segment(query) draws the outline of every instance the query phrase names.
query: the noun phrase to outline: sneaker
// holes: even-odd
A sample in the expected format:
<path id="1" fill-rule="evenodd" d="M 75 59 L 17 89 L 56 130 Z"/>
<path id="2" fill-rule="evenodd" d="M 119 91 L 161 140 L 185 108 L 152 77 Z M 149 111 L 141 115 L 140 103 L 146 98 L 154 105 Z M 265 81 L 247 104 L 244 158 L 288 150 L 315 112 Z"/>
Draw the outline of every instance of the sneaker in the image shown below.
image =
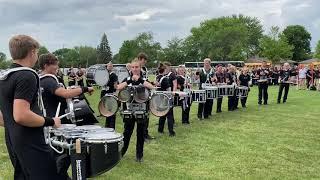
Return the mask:
<path id="1" fill-rule="evenodd" d="M 141 163 L 143 162 L 143 157 L 136 157 L 136 162 Z"/>
<path id="2" fill-rule="evenodd" d="M 280 104 L 280 101 L 278 99 L 277 104 Z"/>
<path id="3" fill-rule="evenodd" d="M 174 132 L 173 132 L 169 134 L 169 137 L 173 137 L 177 134 Z"/>
<path id="4" fill-rule="evenodd" d="M 146 139 L 151 140 L 156 138 L 154 137 L 153 137 L 148 134 L 145 138 Z"/>

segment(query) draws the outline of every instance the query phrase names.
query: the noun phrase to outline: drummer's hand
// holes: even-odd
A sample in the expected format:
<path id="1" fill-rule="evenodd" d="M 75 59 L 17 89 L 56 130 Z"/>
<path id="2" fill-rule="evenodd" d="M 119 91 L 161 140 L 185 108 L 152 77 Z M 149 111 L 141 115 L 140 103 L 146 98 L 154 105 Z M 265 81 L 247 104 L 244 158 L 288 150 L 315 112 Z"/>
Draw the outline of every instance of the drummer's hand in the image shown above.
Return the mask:
<path id="1" fill-rule="evenodd" d="M 134 81 L 139 81 L 137 80 L 141 77 L 137 75 L 133 75 L 132 78 Z"/>
<path id="2" fill-rule="evenodd" d="M 94 88 L 93 87 L 88 87 L 88 92 L 90 96 L 93 92 L 94 90 Z"/>
<path id="3" fill-rule="evenodd" d="M 61 121 L 59 117 L 57 117 L 53 118 L 53 119 L 55 123 L 53 127 L 55 128 L 59 128 L 61 125 Z"/>

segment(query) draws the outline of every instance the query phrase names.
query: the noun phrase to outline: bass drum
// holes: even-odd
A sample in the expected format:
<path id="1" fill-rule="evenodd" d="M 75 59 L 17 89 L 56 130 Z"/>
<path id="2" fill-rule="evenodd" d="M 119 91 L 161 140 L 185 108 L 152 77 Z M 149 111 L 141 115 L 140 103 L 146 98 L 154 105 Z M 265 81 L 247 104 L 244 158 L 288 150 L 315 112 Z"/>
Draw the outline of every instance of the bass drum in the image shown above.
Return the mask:
<path id="1" fill-rule="evenodd" d="M 150 108 L 151 113 L 156 116 L 159 117 L 165 116 L 169 111 L 172 106 L 172 99 L 169 95 L 162 93 L 154 93 L 151 98 L 149 106 Z"/>
<path id="2" fill-rule="evenodd" d="M 114 64 L 113 67 L 113 72 L 117 75 L 119 83 L 123 82 L 128 76 L 129 78 L 129 73 L 127 69 L 125 64 Z"/>
<path id="3" fill-rule="evenodd" d="M 107 84 L 109 80 L 109 73 L 106 68 L 104 64 L 99 64 L 91 66 L 90 66 L 87 71 L 86 76 L 87 81 L 90 85 L 94 85 L 103 86 L 107 85 Z"/>
<path id="4" fill-rule="evenodd" d="M 112 94 L 106 94 L 106 95 L 102 97 L 99 103 L 98 107 L 100 114 L 106 117 L 109 117 L 113 115 L 117 112 L 119 107 L 118 105 L 118 101 L 117 97 Z"/>

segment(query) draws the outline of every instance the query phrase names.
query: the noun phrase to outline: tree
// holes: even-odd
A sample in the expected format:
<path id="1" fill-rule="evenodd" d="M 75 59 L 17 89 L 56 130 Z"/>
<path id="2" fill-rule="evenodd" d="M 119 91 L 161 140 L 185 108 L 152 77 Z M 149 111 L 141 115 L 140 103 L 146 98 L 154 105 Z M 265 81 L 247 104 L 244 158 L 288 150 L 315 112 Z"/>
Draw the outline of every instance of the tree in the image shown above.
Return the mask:
<path id="1" fill-rule="evenodd" d="M 122 63 L 127 63 L 134 59 L 137 56 L 139 52 L 143 52 L 147 54 L 148 57 L 147 66 L 154 66 L 156 62 L 160 60 L 162 52 L 162 49 L 160 43 L 153 40 L 153 36 L 151 32 L 145 32 L 144 33 L 140 33 L 137 37 L 132 40 L 128 40 L 124 41 L 119 51 L 117 58 L 117 62 Z"/>
<path id="2" fill-rule="evenodd" d="M 316 47 L 315 54 L 314 52 L 314 57 L 320 59 L 320 40 L 319 40 Z"/>
<path id="3" fill-rule="evenodd" d="M 260 43 L 261 51 L 260 55 L 263 57 L 266 57 L 273 62 L 278 62 L 282 59 L 289 59 L 291 58 L 293 53 L 292 51 L 294 47 L 293 46 L 288 44 L 286 37 L 286 36 L 279 32 L 279 27 L 271 27 L 270 32 L 268 35 L 261 38 Z"/>
<path id="4" fill-rule="evenodd" d="M 108 36 L 104 33 L 101 40 L 100 45 L 97 46 L 97 53 L 98 59 L 97 63 L 109 63 L 107 62 L 112 61 L 112 54 L 107 37 Z"/>
<path id="5" fill-rule="evenodd" d="M 44 46 L 40 46 L 38 54 L 39 56 L 43 54 L 49 53 L 48 49 Z"/>
<path id="6" fill-rule="evenodd" d="M 303 26 L 299 25 L 290 25 L 292 26 L 288 26 L 284 29 L 283 33 L 286 37 L 288 41 L 288 43 L 294 47 L 293 51 L 293 55 L 292 59 L 296 61 L 301 61 L 310 58 L 311 49 L 310 47 L 311 35 Z"/>
<path id="7" fill-rule="evenodd" d="M 81 46 L 79 47 L 75 47 L 75 49 L 78 53 L 79 55 L 79 59 L 78 66 L 84 67 L 88 67 L 88 66 L 96 64 L 97 58 L 97 50 L 95 48 L 87 46 Z"/>
<path id="8" fill-rule="evenodd" d="M 6 60 L 6 54 L 2 52 L 0 52 L 0 62 L 2 62 Z"/>
<path id="9" fill-rule="evenodd" d="M 167 61 L 171 63 L 172 65 L 176 65 L 183 64 L 185 61 L 185 57 L 183 49 L 183 39 L 180 39 L 176 37 L 175 37 L 168 41 L 168 43 L 167 47 L 163 49 L 163 54 L 161 58 L 159 58 L 163 61 Z"/>
<path id="10" fill-rule="evenodd" d="M 262 36 L 262 26 L 259 21 L 259 20 L 255 18 L 247 17 L 241 15 L 237 16 L 233 15 L 232 17 L 223 17 L 207 20 L 201 23 L 199 27 L 195 27 L 191 29 L 191 35 L 186 39 L 185 48 L 184 49 L 186 50 L 191 47 L 198 49 L 197 53 L 194 49 L 192 53 L 185 56 L 188 57 L 192 57 L 198 59 L 202 59 L 206 57 L 209 57 L 214 60 L 243 60 L 259 52 L 259 44 L 257 40 Z"/>

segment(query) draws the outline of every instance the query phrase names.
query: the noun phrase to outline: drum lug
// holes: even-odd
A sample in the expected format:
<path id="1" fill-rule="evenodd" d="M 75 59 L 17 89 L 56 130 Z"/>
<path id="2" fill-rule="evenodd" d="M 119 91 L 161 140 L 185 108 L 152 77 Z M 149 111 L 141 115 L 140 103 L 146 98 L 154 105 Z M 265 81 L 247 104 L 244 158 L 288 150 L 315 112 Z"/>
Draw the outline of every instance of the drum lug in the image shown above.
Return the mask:
<path id="1" fill-rule="evenodd" d="M 87 154 L 90 154 L 90 148 L 87 144 L 86 148 Z"/>
<path id="2" fill-rule="evenodd" d="M 108 151 L 108 146 L 106 142 L 104 145 L 104 150 L 106 155 Z"/>
<path id="3" fill-rule="evenodd" d="M 119 141 L 118 144 L 118 151 L 121 152 L 124 145 L 124 142 L 123 141 Z"/>

